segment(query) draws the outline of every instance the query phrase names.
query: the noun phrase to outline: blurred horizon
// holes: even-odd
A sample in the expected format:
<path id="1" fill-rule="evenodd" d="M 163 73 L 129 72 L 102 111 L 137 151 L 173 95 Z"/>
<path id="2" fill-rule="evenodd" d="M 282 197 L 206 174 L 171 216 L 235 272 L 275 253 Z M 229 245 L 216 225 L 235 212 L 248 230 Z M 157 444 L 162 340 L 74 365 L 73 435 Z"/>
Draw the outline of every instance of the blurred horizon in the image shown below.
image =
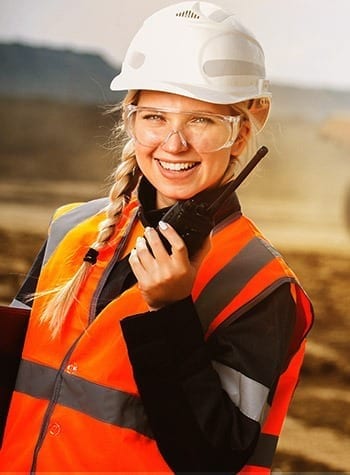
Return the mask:
<path id="1" fill-rule="evenodd" d="M 0 98 L 3 129 L 0 138 L 0 168 L 3 191 L 0 210 L 6 217 L 7 227 L 28 226 L 25 220 L 18 221 L 17 217 L 26 211 L 25 205 L 46 202 L 36 214 L 45 227 L 53 208 L 66 201 L 91 199 L 103 190 L 96 185 L 112 173 L 116 157 L 107 149 L 114 118 L 103 115 L 105 108 L 120 101 L 124 95 L 109 90 L 110 81 L 117 71 L 96 54 L 76 53 L 70 50 L 50 49 L 0 43 Z M 343 251 L 350 250 L 347 209 L 349 205 L 350 171 L 348 158 L 350 121 L 350 93 L 275 85 L 272 89 L 273 105 L 269 123 L 257 139 L 269 147 L 269 157 L 240 188 L 239 193 L 243 198 L 244 209 L 278 246 L 297 249 L 310 248 Z M 16 208 L 16 212 L 10 211 L 9 201 L 22 192 L 29 201 Z M 77 180 L 81 186 L 73 185 Z"/>

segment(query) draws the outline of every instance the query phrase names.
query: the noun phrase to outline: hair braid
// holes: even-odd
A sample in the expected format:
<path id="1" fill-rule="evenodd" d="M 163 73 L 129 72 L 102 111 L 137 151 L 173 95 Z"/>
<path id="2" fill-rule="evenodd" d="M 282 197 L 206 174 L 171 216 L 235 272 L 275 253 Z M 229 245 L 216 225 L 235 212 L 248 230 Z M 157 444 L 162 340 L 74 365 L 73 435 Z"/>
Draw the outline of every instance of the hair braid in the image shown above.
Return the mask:
<path id="1" fill-rule="evenodd" d="M 131 193 L 136 185 L 138 177 L 135 155 L 126 155 L 120 162 L 120 163 L 113 175 L 114 181 L 109 194 L 109 203 L 106 209 L 107 218 L 100 223 L 99 231 L 96 240 L 91 247 L 98 251 L 108 242 L 113 233 L 119 217 L 124 207 L 130 199 Z"/>
<path id="2" fill-rule="evenodd" d="M 132 192 L 136 186 L 139 176 L 134 149 L 131 141 L 128 141 L 123 148 L 118 166 L 113 174 L 113 184 L 110 190 L 109 197 L 109 203 L 105 211 L 107 216 L 105 220 L 100 223 L 96 239 L 90 248 L 77 272 L 64 284 L 53 289 L 35 294 L 35 297 L 46 296 L 44 295 L 53 294 L 46 307 L 40 319 L 41 322 L 48 322 L 52 337 L 55 338 L 59 333 L 69 310 L 72 305 L 77 299 L 77 295 L 81 287 L 87 278 L 93 265 L 96 261 L 98 251 L 106 245 L 114 233 L 115 227 L 124 208 L 130 199 Z M 123 130 L 119 127 L 119 136 L 123 135 Z"/>

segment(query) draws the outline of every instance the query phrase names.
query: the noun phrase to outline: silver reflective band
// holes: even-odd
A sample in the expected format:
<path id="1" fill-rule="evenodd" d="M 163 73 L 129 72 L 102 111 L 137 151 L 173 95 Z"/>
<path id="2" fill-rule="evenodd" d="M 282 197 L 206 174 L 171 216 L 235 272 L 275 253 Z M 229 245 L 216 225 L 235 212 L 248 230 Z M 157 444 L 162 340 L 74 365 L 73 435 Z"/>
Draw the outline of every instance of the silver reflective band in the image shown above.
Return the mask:
<path id="1" fill-rule="evenodd" d="M 125 111 L 125 127 L 131 138 L 135 140 L 138 144 L 148 147 L 153 147 L 164 146 L 173 135 L 178 134 L 182 147 L 189 147 L 190 145 L 199 152 L 208 153 L 231 147 L 238 135 L 240 122 L 240 115 L 224 115 L 200 111 L 184 111 L 176 109 L 163 108 L 143 107 L 132 105 L 127 105 Z"/>
<path id="2" fill-rule="evenodd" d="M 25 303 L 15 298 L 16 299 L 13 299 L 10 305 L 10 307 L 13 307 L 23 309 L 31 310 L 31 307 Z"/>
<path id="3" fill-rule="evenodd" d="M 75 410 L 108 424 L 131 429 L 150 438 L 154 438 L 140 398 L 132 394 L 113 388 L 97 384 L 74 375 L 63 372 L 58 400 L 58 404 Z M 53 368 L 26 360 L 21 360 L 16 386 L 17 391 L 38 399 L 50 400 L 53 396 L 57 374 L 57 370 Z"/>
<path id="4" fill-rule="evenodd" d="M 217 361 L 213 361 L 212 363 L 219 376 L 223 388 L 227 393 L 232 401 L 239 409 L 243 414 L 253 420 L 262 424 L 266 415 L 267 400 L 269 393 L 269 388 L 234 369 Z"/>

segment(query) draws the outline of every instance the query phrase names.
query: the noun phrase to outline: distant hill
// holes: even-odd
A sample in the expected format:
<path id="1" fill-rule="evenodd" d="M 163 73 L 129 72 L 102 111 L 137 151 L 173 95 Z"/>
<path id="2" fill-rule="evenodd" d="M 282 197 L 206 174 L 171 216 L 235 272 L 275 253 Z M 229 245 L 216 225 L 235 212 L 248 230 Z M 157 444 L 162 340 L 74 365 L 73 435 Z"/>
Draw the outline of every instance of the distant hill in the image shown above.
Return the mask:
<path id="1" fill-rule="evenodd" d="M 116 119 L 115 115 L 104 115 L 105 107 L 94 104 L 70 102 L 63 102 L 48 100 L 44 98 L 35 99 L 25 98 L 0 98 L 0 180 L 14 180 L 19 179 L 32 180 L 74 180 L 78 179 L 84 181 L 96 180 L 101 181 L 110 173 L 115 165 L 113 154 L 109 152 L 110 147 L 109 140 L 112 128 Z"/>
<path id="2" fill-rule="evenodd" d="M 116 103 L 122 98 L 123 94 L 110 91 L 109 87 L 111 80 L 117 73 L 119 69 L 110 65 L 100 56 L 96 54 L 29 46 L 21 44 L 1 43 L 0 48 L 0 95 L 7 97 L 27 98 L 31 99 L 40 98 L 70 102 L 97 104 Z M 335 112 L 350 111 L 350 91 L 342 91 L 306 88 L 272 83 L 273 103 L 272 116 L 276 118 L 300 117 L 306 120 L 323 120 Z"/>
<path id="3" fill-rule="evenodd" d="M 5 96 L 31 98 L 42 98 L 70 102 L 101 104 L 118 102 L 123 95 L 110 91 L 109 86 L 112 79 L 119 71 L 109 64 L 100 56 L 96 54 L 75 52 L 68 50 L 60 50 L 41 47 L 36 47 L 20 44 L 8 44 L 2 43 L 0 47 L 0 95 Z"/>
<path id="4" fill-rule="evenodd" d="M 114 169 L 116 157 L 111 151 L 110 135 L 116 119 L 116 114 L 108 115 L 104 114 L 107 105 L 119 102 L 123 95 L 109 91 L 110 81 L 118 71 L 96 54 L 27 46 L 17 44 L 0 44 L 0 180 L 39 180 L 68 181 L 72 180 L 101 181 Z M 334 152 L 329 141 L 344 145 L 344 137 L 350 135 L 349 122 L 345 117 L 350 114 L 350 93 L 346 92 L 299 88 L 285 85 L 272 84 L 273 102 L 271 117 L 264 140 L 270 148 L 270 155 L 277 154 L 274 142 L 278 142 L 278 153 L 300 157 L 305 167 L 306 155 L 312 156 L 321 139 L 326 139 L 327 160 Z M 276 160 L 274 167 L 284 162 Z M 308 135 L 313 134 L 312 140 L 307 139 Z"/>

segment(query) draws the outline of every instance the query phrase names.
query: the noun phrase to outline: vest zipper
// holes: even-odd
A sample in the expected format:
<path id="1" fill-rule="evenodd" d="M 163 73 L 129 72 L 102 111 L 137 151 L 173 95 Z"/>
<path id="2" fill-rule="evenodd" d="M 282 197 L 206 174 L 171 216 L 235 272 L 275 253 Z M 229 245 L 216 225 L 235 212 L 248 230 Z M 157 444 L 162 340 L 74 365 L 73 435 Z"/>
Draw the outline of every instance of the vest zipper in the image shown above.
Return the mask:
<path id="1" fill-rule="evenodd" d="M 31 464 L 30 474 L 34 475 L 36 472 L 37 459 L 45 437 L 48 429 L 50 419 L 59 396 L 63 380 L 62 375 L 69 359 L 79 341 L 83 334 L 81 334 L 76 340 L 66 354 L 57 372 L 54 385 L 52 396 L 50 400 L 47 408 L 44 415 L 43 420 L 37 442 L 34 449 L 33 455 L 32 466 Z"/>

